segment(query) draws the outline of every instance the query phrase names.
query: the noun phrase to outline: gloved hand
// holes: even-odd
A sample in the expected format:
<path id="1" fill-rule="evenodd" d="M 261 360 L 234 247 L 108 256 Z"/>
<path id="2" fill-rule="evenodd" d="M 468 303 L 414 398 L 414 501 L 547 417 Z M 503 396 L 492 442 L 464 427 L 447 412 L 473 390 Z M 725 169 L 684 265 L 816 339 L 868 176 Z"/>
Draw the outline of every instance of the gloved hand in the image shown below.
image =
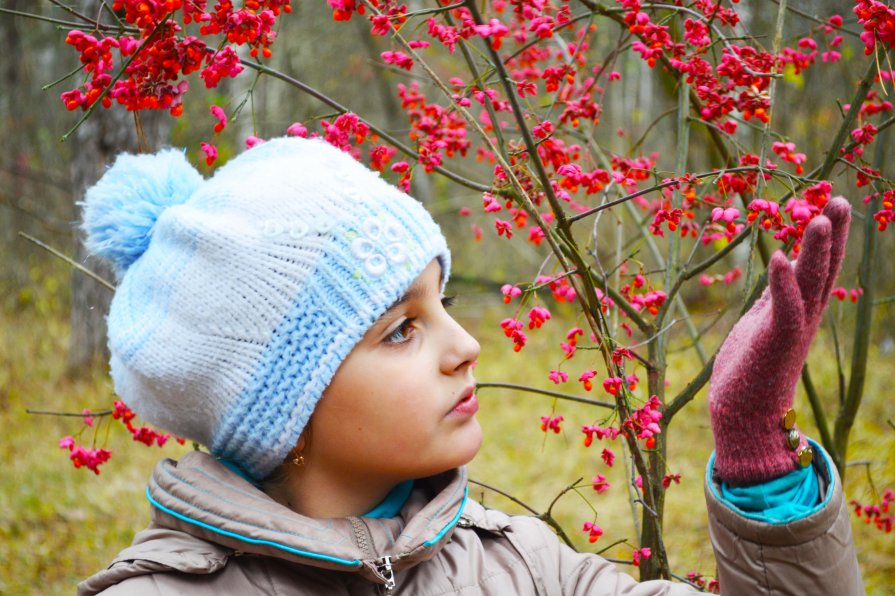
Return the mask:
<path id="1" fill-rule="evenodd" d="M 752 307 L 735 325 L 721 347 L 714 363 L 708 399 L 716 450 L 715 471 L 717 477 L 735 487 L 758 484 L 786 474 L 810 463 L 811 453 L 806 440 L 794 425 L 790 414 L 797 383 L 812 341 L 819 326 L 844 254 L 850 219 L 850 206 L 845 199 L 838 197 L 829 201 L 822 213 L 806 226 L 798 259 L 791 264 L 782 252 L 776 251 L 769 264 L 769 285 Z"/>

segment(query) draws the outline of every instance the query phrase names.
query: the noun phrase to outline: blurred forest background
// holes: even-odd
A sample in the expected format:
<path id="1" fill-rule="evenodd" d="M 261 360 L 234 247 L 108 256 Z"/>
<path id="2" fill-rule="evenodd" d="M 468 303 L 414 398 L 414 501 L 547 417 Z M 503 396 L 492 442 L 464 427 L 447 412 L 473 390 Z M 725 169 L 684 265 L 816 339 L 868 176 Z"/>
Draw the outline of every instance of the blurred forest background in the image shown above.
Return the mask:
<path id="1" fill-rule="evenodd" d="M 68 27 L 0 13 L 0 128 L 0 429 L 0 449 L 4 470 L 0 499 L 0 593 L 68 593 L 76 581 L 104 566 L 149 519 L 142 488 L 154 461 L 189 447 L 142 448 L 115 427 L 108 441 L 116 455 L 99 477 L 73 468 L 56 441 L 78 430 L 80 419 L 26 414 L 25 409 L 70 412 L 108 407 L 114 397 L 107 377 L 103 318 L 111 292 L 24 236 L 30 236 L 64 253 L 109 280 L 113 276 L 102 264 L 86 259 L 77 237 L 78 199 L 118 151 L 139 151 L 134 115 L 120 110 L 99 110 L 64 142 L 60 141 L 80 116 L 66 111 L 58 97 L 70 82 L 46 88 L 78 67 L 76 52 L 63 43 Z M 479 379 L 548 387 L 549 348 L 535 344 L 522 356 L 513 354 L 496 323 L 506 315 L 498 288 L 535 271 L 544 256 L 528 244 L 515 243 L 511 252 L 488 233 L 480 243 L 473 242 L 468 220 L 457 216 L 460 207 L 481 205 L 481 196 L 436 176 L 414 175 L 412 193 L 426 203 L 448 232 L 455 252 L 454 290 L 462 297 L 456 314 L 483 342 Z M 598 452 L 578 449 L 580 423 L 590 421 L 583 408 L 499 388 L 480 392 L 487 444 L 472 467 L 473 477 L 506 491 L 541 511 L 575 478 L 588 475 Z M 336 24 L 325 2 L 303 2 L 282 23 L 272 64 L 390 131 L 400 132 L 408 126 L 393 88 L 410 75 L 383 68 L 378 57 L 389 41 L 370 37 L 363 22 Z M 248 104 L 217 142 L 221 163 L 240 148 L 245 136 L 278 137 L 293 122 L 334 115 L 316 100 L 276 80 L 247 72 L 210 93 L 195 81 L 183 115 L 141 114 L 141 124 L 151 150 L 168 145 L 190 147 L 190 158 L 207 173 L 198 146 L 210 133 L 209 105 Z M 865 399 L 851 443 L 846 485 L 847 496 L 867 503 L 886 486 L 895 487 L 895 410 L 887 390 L 895 368 L 895 279 L 892 261 L 895 233 L 882 233 L 875 263 L 879 280 Z M 702 469 L 712 446 L 703 392 L 672 432 L 681 434 L 669 442 L 683 484 L 670 489 L 667 521 L 673 570 L 682 575 L 694 570 L 714 575 L 702 496 Z M 804 78 L 784 78 L 778 89 L 777 116 L 803 152 L 816 157 L 829 142 L 829 122 L 840 119 L 834 100 L 847 103 L 859 75 L 846 57 L 837 64 L 814 69 Z M 604 102 L 604 144 L 624 152 L 651 123 L 647 117 L 676 106 L 675 91 L 639 60 L 626 54 L 616 66 L 624 78 Z M 855 536 L 870 593 L 884 594 L 895 581 L 895 534 L 884 534 L 854 518 Z M 693 285 L 684 296 L 693 313 L 720 321 L 706 332 L 708 345 L 718 346 L 743 298 L 741 290 Z M 838 337 L 825 325 L 809 359 L 821 393 L 832 401 L 842 380 L 834 354 L 851 350 L 850 338 Z M 633 522 L 626 495 L 619 491 L 596 504 L 607 534 L 596 547 L 624 539 Z M 65 12 L 48 1 L 1 0 L 0 8 L 67 20 Z M 772 31 L 777 4 L 769 0 L 740 3 L 757 30 Z M 860 234 L 855 228 L 838 286 L 856 287 Z M 811 14 L 847 13 L 851 5 L 840 0 L 801 0 L 789 5 Z M 576 533 L 580 526 L 582 499 L 567 494 L 555 512 Z M 673 161 L 675 149 L 656 140 L 673 137 L 673 118 L 658 122 L 648 147 Z M 682 350 L 669 367 L 671 384 L 691 378 L 700 364 Z M 539 432 L 540 415 L 564 414 L 568 430 L 558 437 Z M 854 316 L 853 304 L 832 300 L 829 320 L 842 321 Z M 518 505 L 482 488 L 481 496 L 488 505 L 518 510 Z M 833 188 L 859 206 L 864 193 L 844 182 Z M 703 139 L 692 139 L 690 149 L 711 164 L 711 145 Z M 885 171 L 892 178 L 893 138 L 887 137 Z M 630 548 L 622 543 L 604 554 L 630 559 Z M 797 401 L 804 425 L 811 429 L 809 407 Z M 81 0 L 79 10 L 95 11 L 98 1 Z M 470 160 L 461 165 L 472 173 L 481 166 Z M 594 549 L 583 536 L 575 536 L 582 548 Z M 617 128 L 630 132 L 627 138 L 614 134 Z"/>

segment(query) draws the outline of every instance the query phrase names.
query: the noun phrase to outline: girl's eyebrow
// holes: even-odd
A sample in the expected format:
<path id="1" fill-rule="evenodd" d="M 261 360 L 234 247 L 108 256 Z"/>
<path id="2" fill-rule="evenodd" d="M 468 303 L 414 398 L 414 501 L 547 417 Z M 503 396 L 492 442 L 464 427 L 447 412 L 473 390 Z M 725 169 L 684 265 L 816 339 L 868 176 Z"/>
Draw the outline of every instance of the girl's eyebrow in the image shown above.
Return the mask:
<path id="1" fill-rule="evenodd" d="M 420 286 L 422 285 L 415 282 L 410 288 L 387 309 L 381 318 L 384 318 L 391 315 L 398 307 L 407 302 L 419 299 L 425 294 L 425 290 Z"/>
<path id="2" fill-rule="evenodd" d="M 368 330 L 369 333 L 379 333 L 379 331 L 373 331 L 385 328 L 391 324 L 393 320 L 397 318 L 397 311 L 402 304 L 421 298 L 425 291 L 418 285 L 414 284 L 384 312 Z"/>
<path id="3" fill-rule="evenodd" d="M 377 326 L 383 323 L 388 322 L 395 316 L 394 313 L 400 306 L 408 302 L 421 299 L 427 293 L 427 289 L 419 277 L 412 284 L 406 292 L 391 305 L 379 318 L 375 324 Z"/>

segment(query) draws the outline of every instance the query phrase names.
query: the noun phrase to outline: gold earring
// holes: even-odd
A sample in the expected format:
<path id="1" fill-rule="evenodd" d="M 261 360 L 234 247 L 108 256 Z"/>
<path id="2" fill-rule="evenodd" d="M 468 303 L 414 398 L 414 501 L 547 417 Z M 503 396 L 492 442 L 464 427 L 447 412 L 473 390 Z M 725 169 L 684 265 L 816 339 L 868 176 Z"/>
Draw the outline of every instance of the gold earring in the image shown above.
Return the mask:
<path id="1" fill-rule="evenodd" d="M 307 437 L 311 431 L 307 427 L 298 442 L 290 453 L 292 460 L 292 464 L 300 468 L 306 466 L 306 460 L 303 455 L 303 452 L 306 446 L 308 439 Z"/>

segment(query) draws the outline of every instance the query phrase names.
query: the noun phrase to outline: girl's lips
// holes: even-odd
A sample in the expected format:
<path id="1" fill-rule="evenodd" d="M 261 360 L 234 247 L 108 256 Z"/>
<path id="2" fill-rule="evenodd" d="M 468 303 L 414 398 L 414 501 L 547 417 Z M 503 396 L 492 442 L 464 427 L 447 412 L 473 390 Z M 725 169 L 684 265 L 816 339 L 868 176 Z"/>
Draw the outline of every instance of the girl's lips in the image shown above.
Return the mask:
<path id="1" fill-rule="evenodd" d="M 461 399 L 452 410 L 451 413 L 462 416 L 472 416 L 478 411 L 479 407 L 478 401 L 473 389 L 468 389 L 463 395 Z"/>

